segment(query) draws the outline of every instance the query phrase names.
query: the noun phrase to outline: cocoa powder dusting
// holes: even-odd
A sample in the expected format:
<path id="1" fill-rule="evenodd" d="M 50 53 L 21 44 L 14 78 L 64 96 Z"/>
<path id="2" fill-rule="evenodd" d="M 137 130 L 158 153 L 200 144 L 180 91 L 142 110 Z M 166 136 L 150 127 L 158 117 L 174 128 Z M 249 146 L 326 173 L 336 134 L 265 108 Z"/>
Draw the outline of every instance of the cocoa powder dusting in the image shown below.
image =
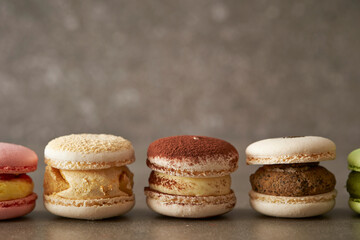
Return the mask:
<path id="1" fill-rule="evenodd" d="M 196 158 L 201 158 L 212 155 L 222 155 L 226 156 L 230 154 L 238 154 L 234 146 L 227 142 L 220 139 L 213 138 L 209 137 L 199 136 L 184 135 L 182 136 L 175 136 L 163 138 L 157 140 L 150 144 L 147 153 L 147 157 L 165 157 L 171 159 L 194 158 L 193 160 L 196 161 Z"/>

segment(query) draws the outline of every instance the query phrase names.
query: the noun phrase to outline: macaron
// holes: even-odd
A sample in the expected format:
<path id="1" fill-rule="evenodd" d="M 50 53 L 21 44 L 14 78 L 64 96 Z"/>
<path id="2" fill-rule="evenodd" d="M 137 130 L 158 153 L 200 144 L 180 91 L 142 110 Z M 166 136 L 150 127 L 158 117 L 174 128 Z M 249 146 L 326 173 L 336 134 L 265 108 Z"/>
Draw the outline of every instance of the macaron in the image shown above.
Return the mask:
<path id="1" fill-rule="evenodd" d="M 349 170 L 352 170 L 349 175 L 348 177 L 347 184 L 347 190 L 350 195 L 349 204 L 350 208 L 357 213 L 360 213 L 360 149 L 357 149 L 353 151 L 348 155 L 348 166 Z"/>
<path id="2" fill-rule="evenodd" d="M 134 195 L 132 190 L 133 184 L 133 175 L 125 165 L 129 164 L 135 161 L 135 156 L 132 143 L 122 137 L 102 134 L 74 134 L 57 138 L 49 142 L 45 149 L 45 163 L 47 164 L 44 177 L 44 204 L 46 209 L 53 214 L 69 218 L 86 219 L 92 220 L 108 218 L 118 216 L 124 214 L 132 209 L 135 203 Z"/>
<path id="3" fill-rule="evenodd" d="M 149 208 L 156 212 L 167 216 L 183 218 L 205 218 L 220 215 L 228 212 L 232 210 L 236 203 L 236 198 L 231 186 L 231 179 L 230 174 L 238 168 L 238 152 L 231 144 L 223 140 L 209 137 L 186 135 L 184 136 L 174 136 L 159 139 L 150 144 L 147 153 L 147 166 L 152 169 L 149 180 L 149 187 L 145 188 L 146 201 Z"/>
<path id="4" fill-rule="evenodd" d="M 335 198 L 337 193 L 335 189 L 336 180 L 334 175 L 322 166 L 318 166 L 320 161 L 333 160 L 336 156 L 336 146 L 332 141 L 326 138 L 314 136 L 306 136 L 302 137 L 288 137 L 267 139 L 256 142 L 248 146 L 246 150 L 246 164 L 265 165 L 250 176 L 250 180 L 252 189 L 249 194 L 250 198 L 250 204 L 253 209 L 265 215 L 277 217 L 296 218 L 310 217 L 324 214 L 332 210 L 335 205 Z"/>
<path id="5" fill-rule="evenodd" d="M 32 179 L 25 173 L 35 171 L 37 168 L 38 157 L 35 152 L 30 149 L 23 146 L 7 143 L 0 143 L 0 220 L 9 219 L 23 216 L 31 212 L 35 208 L 35 204 L 37 197 L 36 193 L 33 192 L 34 185 Z"/>

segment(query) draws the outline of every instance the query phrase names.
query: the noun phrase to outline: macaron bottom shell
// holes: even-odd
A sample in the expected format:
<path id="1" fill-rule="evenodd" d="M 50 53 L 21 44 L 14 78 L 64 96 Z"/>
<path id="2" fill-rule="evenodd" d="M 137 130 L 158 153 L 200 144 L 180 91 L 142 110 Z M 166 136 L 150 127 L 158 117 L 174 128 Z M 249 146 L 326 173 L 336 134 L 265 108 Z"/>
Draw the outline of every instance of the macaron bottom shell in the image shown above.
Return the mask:
<path id="1" fill-rule="evenodd" d="M 301 204 L 281 204 L 271 203 L 254 200 L 250 200 L 250 206 L 258 212 L 268 216 L 274 217 L 289 218 L 302 218 L 318 216 L 326 213 L 330 211 L 334 208 L 335 204 L 335 199 L 328 202 L 311 203 Z"/>
<path id="2" fill-rule="evenodd" d="M 337 192 L 338 191 L 334 190 L 328 193 L 316 195 L 299 197 L 288 197 L 268 195 L 259 193 L 252 191 L 251 190 L 249 194 L 250 198 L 250 204 L 252 208 L 258 212 L 268 216 L 276 217 L 289 218 L 301 218 L 312 217 L 324 214 L 330 211 L 334 208 Z"/>
<path id="3" fill-rule="evenodd" d="M 358 199 L 350 198 L 348 204 L 349 202 L 349 207 L 355 212 L 359 214 L 360 214 L 360 199 Z"/>
<path id="4" fill-rule="evenodd" d="M 37 197 L 38 196 L 34 193 L 24 198 L 7 201 L 0 201 L 0 220 L 10 219 L 20 217 L 25 215 L 29 213 L 35 208 L 35 204 Z"/>
<path id="5" fill-rule="evenodd" d="M 205 218 L 212 217 L 224 214 L 231 211 L 234 207 L 236 203 L 236 196 L 232 191 L 230 194 L 217 196 L 184 196 L 167 194 L 151 190 L 150 188 L 145 188 L 145 193 L 147 197 L 146 202 L 149 208 L 158 213 L 166 216 L 182 218 Z"/>
<path id="6" fill-rule="evenodd" d="M 59 216 L 70 218 L 92 220 L 97 220 L 119 216 L 128 212 L 134 207 L 135 203 L 135 199 L 134 195 L 128 196 L 123 196 L 106 199 L 77 200 L 66 199 L 62 199 L 55 196 L 50 196 L 44 195 L 44 205 L 47 210 L 52 213 Z"/>
<path id="7" fill-rule="evenodd" d="M 205 206 L 197 205 L 186 205 L 186 206 L 175 204 L 170 204 L 158 201 L 154 199 L 148 198 L 147 200 L 147 204 L 149 208 L 158 213 L 167 216 L 171 217 L 184 218 L 207 218 L 221 215 L 231 211 L 222 205 L 203 205 Z"/>

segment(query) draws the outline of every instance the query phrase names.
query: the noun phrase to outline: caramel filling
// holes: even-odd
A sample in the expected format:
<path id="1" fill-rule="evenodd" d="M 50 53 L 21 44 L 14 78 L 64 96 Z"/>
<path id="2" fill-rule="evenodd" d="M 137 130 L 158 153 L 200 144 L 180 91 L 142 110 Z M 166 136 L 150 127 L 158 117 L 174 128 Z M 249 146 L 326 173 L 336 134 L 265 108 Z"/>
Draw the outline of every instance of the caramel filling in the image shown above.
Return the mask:
<path id="1" fill-rule="evenodd" d="M 133 175 L 126 166 L 97 170 L 63 170 L 54 168 L 47 166 L 45 171 L 44 182 L 44 195 L 55 195 L 63 198 L 72 199 L 91 199 L 108 198 L 122 196 L 128 196 L 132 195 L 133 179 Z"/>

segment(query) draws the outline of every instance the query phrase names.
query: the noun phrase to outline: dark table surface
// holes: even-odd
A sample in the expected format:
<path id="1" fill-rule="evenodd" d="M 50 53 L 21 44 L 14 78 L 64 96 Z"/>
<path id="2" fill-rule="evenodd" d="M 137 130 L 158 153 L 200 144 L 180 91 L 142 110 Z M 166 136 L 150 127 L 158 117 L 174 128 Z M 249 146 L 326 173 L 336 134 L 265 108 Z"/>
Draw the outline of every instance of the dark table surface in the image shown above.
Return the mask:
<path id="1" fill-rule="evenodd" d="M 318 239 L 355 239 L 360 238 L 360 218 L 349 209 L 345 208 L 336 208 L 329 214 L 318 217 L 303 219 L 282 219 L 263 216 L 249 209 L 236 209 L 230 213 L 222 216 L 206 219 L 195 220 L 189 219 L 179 219 L 162 216 L 152 212 L 146 208 L 134 210 L 124 216 L 100 221 L 89 221 L 70 219 L 55 216 L 43 210 L 37 210 L 25 217 L 20 218 L 0 223 L 0 236 L 6 236 L 6 239 L 47 239 L 52 240 L 75 239 L 79 240 L 86 239 L 155 239 L 159 240 L 166 239 L 236 239 Z"/>

